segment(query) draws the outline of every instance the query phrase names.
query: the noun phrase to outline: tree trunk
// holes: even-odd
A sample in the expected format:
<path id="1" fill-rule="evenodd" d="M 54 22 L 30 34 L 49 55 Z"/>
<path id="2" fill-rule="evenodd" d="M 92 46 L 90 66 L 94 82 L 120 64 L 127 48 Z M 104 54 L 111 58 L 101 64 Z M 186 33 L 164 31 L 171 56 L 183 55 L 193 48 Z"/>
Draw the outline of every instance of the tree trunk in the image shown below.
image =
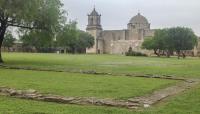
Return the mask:
<path id="1" fill-rule="evenodd" d="M 177 51 L 178 59 L 180 59 L 180 51 Z"/>
<path id="2" fill-rule="evenodd" d="M 162 52 L 159 48 L 158 53 L 158 57 L 161 57 L 162 56 L 161 52 Z"/>
<path id="3" fill-rule="evenodd" d="M 156 57 L 160 57 L 160 50 L 154 49 L 154 54 L 158 56 Z M 158 51 L 158 52 L 157 53 L 157 51 Z"/>
<path id="4" fill-rule="evenodd" d="M 154 54 L 158 56 L 157 50 L 155 48 L 154 50 Z"/>
<path id="5" fill-rule="evenodd" d="M 5 33 L 7 28 L 6 23 L 1 23 L 0 30 L 0 63 L 4 63 L 3 62 L 1 51 L 3 41 Z"/>
<path id="6" fill-rule="evenodd" d="M 171 55 L 169 50 L 167 50 L 167 58 L 170 58 Z"/>
<path id="7" fill-rule="evenodd" d="M 186 57 L 186 55 L 184 51 L 182 53 L 183 59 L 187 58 Z"/>
<path id="8" fill-rule="evenodd" d="M 0 64 L 3 63 L 2 54 L 1 53 L 1 49 L 3 41 L 3 38 L 0 37 Z"/>

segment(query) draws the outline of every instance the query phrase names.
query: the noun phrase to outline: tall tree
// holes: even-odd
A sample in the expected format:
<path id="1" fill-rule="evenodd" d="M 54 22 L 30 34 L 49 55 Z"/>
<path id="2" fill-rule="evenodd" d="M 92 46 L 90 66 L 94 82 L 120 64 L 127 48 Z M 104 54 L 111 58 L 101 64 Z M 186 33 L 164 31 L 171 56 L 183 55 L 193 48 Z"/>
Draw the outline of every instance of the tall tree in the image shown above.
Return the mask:
<path id="1" fill-rule="evenodd" d="M 54 32 L 56 27 L 57 27 L 62 17 L 63 12 L 61 9 L 62 5 L 60 1 L 61 0 L 0 0 L 0 48 L 1 48 L 3 40 L 4 40 L 5 33 L 7 29 L 9 26 L 22 28 L 27 29 L 44 29 L 49 32 Z M 1 55 L 1 51 L 0 53 L 0 63 L 4 62 L 3 61 Z"/>
<path id="2" fill-rule="evenodd" d="M 67 24 L 66 23 L 62 29 L 61 29 L 56 38 L 57 46 L 58 47 L 60 47 L 66 50 L 67 52 L 72 53 L 84 53 L 86 52 L 86 48 L 89 48 L 93 46 L 94 44 L 94 40 L 93 36 L 92 36 L 89 34 L 85 32 L 78 29 L 77 29 L 76 25 L 78 24 L 74 21 L 72 21 Z"/>
<path id="3" fill-rule="evenodd" d="M 143 48 L 150 50 L 154 50 L 154 52 L 157 56 L 161 56 L 160 55 L 163 49 L 164 51 L 165 47 L 165 44 L 164 39 L 166 39 L 166 30 L 164 29 L 162 30 L 158 29 L 160 30 L 156 30 L 154 34 L 154 37 L 150 38 L 146 38 L 142 45 Z"/>
<path id="4" fill-rule="evenodd" d="M 172 39 L 172 40 L 171 44 L 172 43 L 174 47 L 173 47 L 176 52 L 177 52 L 178 58 L 179 58 L 182 53 L 183 58 L 185 58 L 186 57 L 185 52 L 186 50 L 190 50 L 194 49 L 195 45 L 197 45 L 198 42 L 197 37 L 192 30 L 193 29 L 182 27 L 176 27 L 174 28 L 170 28 L 168 31 L 168 36 L 169 34 L 168 38 Z"/>
<path id="5" fill-rule="evenodd" d="M 76 26 L 77 23 L 74 21 L 72 22 L 71 22 L 67 24 L 65 24 L 61 30 L 59 32 L 56 38 L 57 44 L 58 46 L 63 48 L 68 51 L 73 52 L 75 51 L 75 45 L 78 38 L 78 30 Z"/>

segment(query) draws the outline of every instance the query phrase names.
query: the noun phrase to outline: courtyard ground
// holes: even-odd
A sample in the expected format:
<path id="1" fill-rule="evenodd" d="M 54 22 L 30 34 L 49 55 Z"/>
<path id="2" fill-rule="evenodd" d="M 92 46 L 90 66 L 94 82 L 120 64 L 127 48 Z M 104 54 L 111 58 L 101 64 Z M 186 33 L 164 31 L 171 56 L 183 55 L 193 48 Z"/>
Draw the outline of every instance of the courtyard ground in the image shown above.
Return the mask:
<path id="1" fill-rule="evenodd" d="M 198 58 L 192 58 L 188 57 L 187 59 L 181 59 L 179 60 L 175 57 L 169 58 L 163 57 L 165 58 L 149 57 L 127 57 L 120 55 L 69 55 L 63 54 L 65 55 L 53 54 L 43 54 L 23 53 L 4 53 L 3 56 L 6 63 L 4 64 L 11 66 L 25 67 L 43 69 L 47 69 L 73 71 L 78 71 L 82 70 L 89 71 L 95 71 L 113 73 L 117 74 L 121 73 L 146 74 L 170 75 L 184 77 L 199 77 L 200 72 L 199 67 L 200 69 L 200 59 Z"/>
<path id="2" fill-rule="evenodd" d="M 128 57 L 116 55 L 69 55 L 47 54 L 38 54 L 16 53 L 4 53 L 3 55 L 5 63 L 4 66 L 0 67 L 0 87 L 5 87 L 25 90 L 28 89 L 34 89 L 45 94 L 52 94 L 70 97 L 92 97 L 101 98 L 124 99 L 147 95 L 157 90 L 160 90 L 181 82 L 178 80 L 170 80 L 166 79 L 134 77 L 122 76 L 122 74 L 129 75 L 152 75 L 191 79 L 199 79 L 200 73 L 200 58 L 190 58 L 178 60 L 175 58 L 140 57 Z M 116 108 L 101 106 L 102 107 L 92 106 L 68 105 L 36 101 L 25 100 L 2 96 L 0 96 L 0 113 L 22 114 L 44 114 L 59 113 L 82 114 L 136 114 L 175 114 L 179 113 L 184 114 L 196 114 L 200 113 L 199 106 L 200 106 L 199 101 L 200 85 L 199 85 L 189 90 L 174 96 L 169 97 L 151 107 L 146 109 L 132 110 L 121 108 Z M 22 68 L 30 69 L 28 70 L 18 70 Z M 12 69 L 5 68 L 5 66 L 14 68 Z M 101 72 L 102 74 L 98 75 L 94 73 Z"/>

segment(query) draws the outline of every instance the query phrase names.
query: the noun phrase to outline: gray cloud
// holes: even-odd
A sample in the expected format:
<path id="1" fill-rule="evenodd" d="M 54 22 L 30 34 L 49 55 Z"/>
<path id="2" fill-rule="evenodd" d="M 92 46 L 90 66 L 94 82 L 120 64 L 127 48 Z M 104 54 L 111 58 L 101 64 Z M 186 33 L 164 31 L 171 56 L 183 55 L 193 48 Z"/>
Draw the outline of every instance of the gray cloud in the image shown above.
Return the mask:
<path id="1" fill-rule="evenodd" d="M 184 26 L 192 28 L 195 32 L 196 34 L 200 36 L 200 17 L 199 13 L 200 9 L 200 1 L 198 0 L 61 0 L 64 4 L 64 8 L 68 11 L 69 15 L 69 18 L 77 20 L 79 28 L 83 30 L 86 28 L 87 22 L 87 14 L 91 12 L 95 3 L 97 11 L 102 14 L 102 25 L 104 29 L 124 29 L 131 18 L 138 13 L 138 10 L 140 10 L 141 14 L 145 16 L 149 21 L 151 24 L 151 28 L 160 28 L 169 27 L 180 26 Z"/>

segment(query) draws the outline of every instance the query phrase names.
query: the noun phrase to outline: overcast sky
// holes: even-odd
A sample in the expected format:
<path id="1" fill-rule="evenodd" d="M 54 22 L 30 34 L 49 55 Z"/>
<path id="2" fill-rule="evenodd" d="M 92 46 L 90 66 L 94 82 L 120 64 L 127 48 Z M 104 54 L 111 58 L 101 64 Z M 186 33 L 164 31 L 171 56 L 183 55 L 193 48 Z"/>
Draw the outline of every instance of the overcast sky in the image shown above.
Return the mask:
<path id="1" fill-rule="evenodd" d="M 87 23 L 87 14 L 91 12 L 95 4 L 96 9 L 102 16 L 102 26 L 104 30 L 126 29 L 128 23 L 130 19 L 138 13 L 138 10 L 144 16 L 148 19 L 149 23 L 151 23 L 151 27 L 152 29 L 168 27 L 180 26 L 184 26 L 192 28 L 199 37 L 200 35 L 200 0 L 61 0 L 64 4 L 64 8 L 68 13 L 69 14 L 68 18 L 79 21 L 78 22 L 78 27 L 83 30 L 85 30 Z"/>

